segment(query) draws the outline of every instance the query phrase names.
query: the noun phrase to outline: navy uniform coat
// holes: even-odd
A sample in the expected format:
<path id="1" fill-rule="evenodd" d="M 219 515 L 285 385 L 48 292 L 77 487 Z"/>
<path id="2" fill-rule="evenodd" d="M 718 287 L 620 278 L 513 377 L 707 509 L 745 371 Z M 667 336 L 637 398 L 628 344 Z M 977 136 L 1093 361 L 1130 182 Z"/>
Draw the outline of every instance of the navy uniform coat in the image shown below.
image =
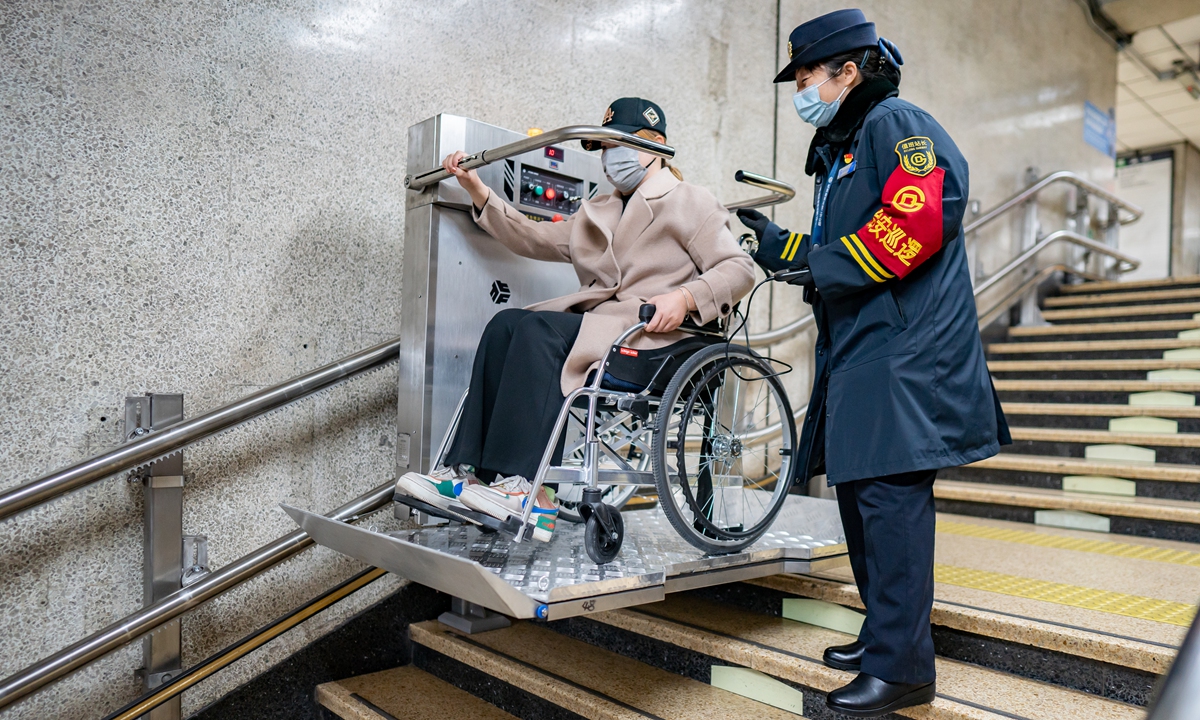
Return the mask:
<path id="1" fill-rule="evenodd" d="M 765 232 L 755 258 L 769 270 L 809 265 L 815 285 L 804 298 L 812 303 L 818 329 L 815 380 L 799 447 L 804 482 L 824 470 L 830 485 L 900 473 L 962 465 L 992 456 L 1011 439 L 986 366 L 961 224 L 968 196 L 968 166 L 952 139 L 928 113 L 898 97 L 893 84 L 877 80 L 856 87 L 833 123 L 815 136 L 805 172 L 817 177 L 815 208 L 820 208 L 822 191 L 829 185 L 823 211 L 814 215 L 814 237 L 792 234 L 771 223 Z"/>

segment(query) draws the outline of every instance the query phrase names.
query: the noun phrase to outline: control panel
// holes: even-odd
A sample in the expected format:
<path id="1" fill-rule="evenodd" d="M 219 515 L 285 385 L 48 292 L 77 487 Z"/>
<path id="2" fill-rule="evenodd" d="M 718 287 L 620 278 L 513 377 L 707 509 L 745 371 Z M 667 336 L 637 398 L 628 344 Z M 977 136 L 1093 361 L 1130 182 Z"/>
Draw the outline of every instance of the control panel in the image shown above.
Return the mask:
<path id="1" fill-rule="evenodd" d="M 576 212 L 583 197 L 583 181 L 553 172 L 522 164 L 520 179 L 520 201 L 522 205 L 543 209 L 566 216 Z"/>

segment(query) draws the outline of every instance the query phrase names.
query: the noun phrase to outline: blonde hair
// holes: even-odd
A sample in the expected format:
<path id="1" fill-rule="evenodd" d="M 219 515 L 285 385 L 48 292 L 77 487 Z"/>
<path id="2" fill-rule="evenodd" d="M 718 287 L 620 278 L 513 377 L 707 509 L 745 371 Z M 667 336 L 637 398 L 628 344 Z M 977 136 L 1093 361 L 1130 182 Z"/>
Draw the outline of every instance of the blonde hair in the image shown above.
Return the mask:
<path id="1" fill-rule="evenodd" d="M 661 143 L 665 143 L 665 137 L 656 131 L 644 128 L 638 131 L 634 134 L 645 139 Z M 682 172 L 677 168 L 666 161 L 666 159 L 660 158 L 664 167 L 668 170 L 680 181 L 684 180 Z"/>

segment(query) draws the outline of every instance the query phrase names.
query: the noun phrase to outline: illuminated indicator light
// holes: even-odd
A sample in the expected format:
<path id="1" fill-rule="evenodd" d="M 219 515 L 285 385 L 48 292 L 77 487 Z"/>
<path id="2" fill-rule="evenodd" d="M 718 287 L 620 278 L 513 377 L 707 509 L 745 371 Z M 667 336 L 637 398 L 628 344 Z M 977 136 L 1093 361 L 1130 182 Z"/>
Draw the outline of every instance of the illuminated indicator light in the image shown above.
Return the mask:
<path id="1" fill-rule="evenodd" d="M 560 214 L 555 214 L 552 218 L 552 222 L 562 222 L 564 219 L 562 215 Z"/>
<path id="2" fill-rule="evenodd" d="M 531 137 L 541 135 L 544 131 L 540 128 L 532 127 L 527 130 L 527 136 Z"/>
<path id="3" fill-rule="evenodd" d="M 534 193 L 538 196 L 542 196 L 545 192 L 542 186 L 539 185 L 534 188 Z"/>
<path id="4" fill-rule="evenodd" d="M 545 197 L 550 200 L 554 200 L 557 195 L 556 191 L 552 188 L 545 190 Z"/>

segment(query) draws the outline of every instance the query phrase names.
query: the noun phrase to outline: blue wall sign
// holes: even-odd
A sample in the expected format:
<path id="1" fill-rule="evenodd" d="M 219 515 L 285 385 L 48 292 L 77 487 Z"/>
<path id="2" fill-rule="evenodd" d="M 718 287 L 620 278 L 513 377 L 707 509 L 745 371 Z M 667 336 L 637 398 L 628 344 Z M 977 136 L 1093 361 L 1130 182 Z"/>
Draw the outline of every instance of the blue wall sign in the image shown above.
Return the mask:
<path id="1" fill-rule="evenodd" d="M 1110 157 L 1115 158 L 1116 154 L 1116 130 L 1115 121 L 1112 116 L 1089 101 L 1085 101 L 1084 110 L 1083 139 L 1090 145 Z"/>

